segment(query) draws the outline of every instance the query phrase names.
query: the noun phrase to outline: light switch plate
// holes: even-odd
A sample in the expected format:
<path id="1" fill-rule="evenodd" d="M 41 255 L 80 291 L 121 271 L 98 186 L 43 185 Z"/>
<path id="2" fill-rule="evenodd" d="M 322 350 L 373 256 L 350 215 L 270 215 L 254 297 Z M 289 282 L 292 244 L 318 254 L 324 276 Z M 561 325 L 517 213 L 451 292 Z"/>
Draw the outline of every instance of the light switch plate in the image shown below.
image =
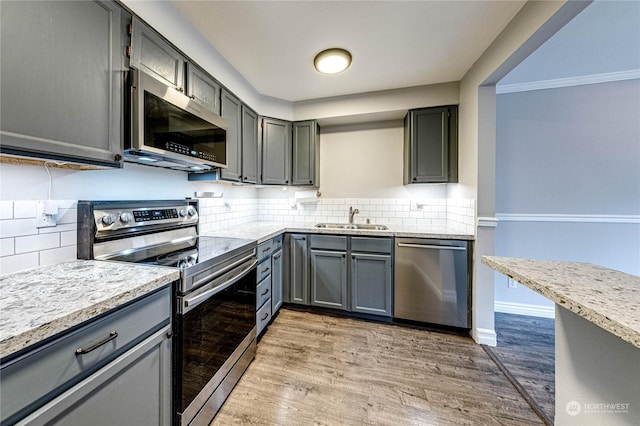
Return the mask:
<path id="1" fill-rule="evenodd" d="M 52 227 L 57 226 L 57 215 L 51 215 L 45 213 L 45 208 L 47 205 L 45 201 L 37 201 L 36 204 L 36 222 L 37 228 Z"/>

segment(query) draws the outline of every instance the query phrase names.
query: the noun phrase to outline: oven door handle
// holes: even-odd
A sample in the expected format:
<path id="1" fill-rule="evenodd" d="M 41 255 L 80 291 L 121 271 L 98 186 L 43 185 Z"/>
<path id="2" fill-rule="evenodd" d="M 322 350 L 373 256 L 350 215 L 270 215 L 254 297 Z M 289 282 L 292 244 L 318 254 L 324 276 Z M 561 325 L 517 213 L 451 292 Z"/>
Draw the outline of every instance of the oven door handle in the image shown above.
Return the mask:
<path id="1" fill-rule="evenodd" d="M 185 314 L 212 296 L 226 289 L 244 277 L 257 265 L 258 261 L 255 259 L 238 275 L 234 276 L 228 280 L 213 287 L 201 293 L 191 296 L 182 297 L 182 302 L 180 308 L 181 313 Z"/>

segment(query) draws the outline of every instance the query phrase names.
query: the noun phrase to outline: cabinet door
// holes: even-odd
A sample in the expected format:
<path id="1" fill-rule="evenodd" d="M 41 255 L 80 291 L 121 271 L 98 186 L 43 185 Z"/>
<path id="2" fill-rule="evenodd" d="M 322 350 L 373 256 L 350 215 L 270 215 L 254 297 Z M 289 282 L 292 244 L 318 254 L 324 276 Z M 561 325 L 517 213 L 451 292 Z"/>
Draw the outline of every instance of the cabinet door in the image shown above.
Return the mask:
<path id="1" fill-rule="evenodd" d="M 180 92 L 184 92 L 185 70 L 186 58 L 153 30 L 134 17 L 132 25 L 131 46 L 131 66 L 145 72 L 167 85 L 174 88 Z"/>
<path id="2" fill-rule="evenodd" d="M 221 101 L 221 115 L 227 122 L 228 127 L 226 136 L 227 146 L 227 163 L 228 167 L 221 169 L 220 177 L 225 180 L 235 181 L 239 182 L 241 177 L 241 159 L 242 153 L 241 149 L 242 121 L 242 105 L 240 101 L 227 91 L 222 90 Z"/>
<path id="3" fill-rule="evenodd" d="M 297 122 L 293 124 L 292 163 L 292 185 L 309 185 L 318 186 L 318 158 L 319 154 L 318 147 L 318 127 L 316 121 L 312 120 L 311 121 Z"/>
<path id="4" fill-rule="evenodd" d="M 449 147 L 450 143 L 449 136 L 450 130 L 449 126 L 450 114 L 449 107 L 436 107 L 409 111 L 405 119 L 405 183 L 426 183 L 449 182 Z"/>
<path id="5" fill-rule="evenodd" d="M 307 305 L 309 302 L 308 286 L 309 288 L 308 259 L 307 236 L 300 234 L 293 234 L 290 238 L 290 265 L 289 288 L 288 294 L 289 296 L 288 302 Z"/>
<path id="6" fill-rule="evenodd" d="M 262 125 L 262 148 L 261 152 L 262 160 L 262 175 L 261 184 L 288 185 L 290 181 L 291 147 L 291 123 L 286 121 L 264 118 Z"/>
<path id="7" fill-rule="evenodd" d="M 310 249 L 311 271 L 311 305 L 347 310 L 347 273 L 346 252 L 339 252 L 318 250 Z"/>
<path id="8" fill-rule="evenodd" d="M 272 316 L 276 313 L 281 306 L 283 301 L 283 251 L 280 249 L 273 254 L 271 259 L 272 265 L 272 293 L 271 297 L 272 309 Z"/>
<path id="9" fill-rule="evenodd" d="M 125 66 L 126 24 L 129 16 L 115 3 L 87 1 L 79 2 L 41 1 L 33 2 L 1 1 L 0 73 L 0 107 L 2 114 L 0 133 L 2 141 L 0 148 L 3 153 L 84 163 L 121 168 L 123 129 L 123 87 Z"/>
<path id="10" fill-rule="evenodd" d="M 23 420 L 26 425 L 52 424 L 109 426 L 114 425 L 153 425 L 170 426 L 172 417 L 171 408 L 171 375 L 172 371 L 171 358 L 171 340 L 167 337 L 171 331 L 171 326 L 167 326 L 133 348 L 112 362 L 48 403 Z"/>
<path id="11" fill-rule="evenodd" d="M 218 83 L 206 73 L 202 71 L 191 63 L 187 63 L 187 96 L 199 103 L 211 111 L 217 114 L 220 114 L 220 87 Z"/>
<path id="12" fill-rule="evenodd" d="M 253 111 L 244 105 L 242 107 L 242 182 L 247 183 L 258 183 L 258 115 Z"/>
<path id="13" fill-rule="evenodd" d="M 356 253 L 352 253 L 351 258 L 351 311 L 388 317 L 392 317 L 392 264 L 391 255 L 387 255 Z"/>

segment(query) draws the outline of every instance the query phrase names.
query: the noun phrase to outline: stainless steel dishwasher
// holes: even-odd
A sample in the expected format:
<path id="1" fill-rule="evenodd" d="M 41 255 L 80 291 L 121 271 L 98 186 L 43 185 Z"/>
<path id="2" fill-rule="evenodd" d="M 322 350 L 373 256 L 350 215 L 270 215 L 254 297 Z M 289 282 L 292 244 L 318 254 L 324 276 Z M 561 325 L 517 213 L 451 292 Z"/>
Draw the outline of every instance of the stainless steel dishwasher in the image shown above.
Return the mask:
<path id="1" fill-rule="evenodd" d="M 468 275 L 471 247 L 467 241 L 459 240 L 448 240 L 396 238 L 394 286 L 394 318 L 470 329 L 471 324 L 470 307 L 470 279 Z"/>

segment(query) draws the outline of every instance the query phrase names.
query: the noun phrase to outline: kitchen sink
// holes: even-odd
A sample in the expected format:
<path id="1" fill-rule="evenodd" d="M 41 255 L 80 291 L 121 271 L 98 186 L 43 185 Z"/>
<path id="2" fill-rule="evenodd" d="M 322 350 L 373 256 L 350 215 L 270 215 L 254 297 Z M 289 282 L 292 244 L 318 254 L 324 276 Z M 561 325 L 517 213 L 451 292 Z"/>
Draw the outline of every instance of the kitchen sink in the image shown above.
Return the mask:
<path id="1" fill-rule="evenodd" d="M 329 223 L 320 223 L 315 225 L 316 228 L 335 229 L 341 229 L 364 230 L 386 230 L 390 229 L 385 225 L 369 224 L 351 224 Z"/>

